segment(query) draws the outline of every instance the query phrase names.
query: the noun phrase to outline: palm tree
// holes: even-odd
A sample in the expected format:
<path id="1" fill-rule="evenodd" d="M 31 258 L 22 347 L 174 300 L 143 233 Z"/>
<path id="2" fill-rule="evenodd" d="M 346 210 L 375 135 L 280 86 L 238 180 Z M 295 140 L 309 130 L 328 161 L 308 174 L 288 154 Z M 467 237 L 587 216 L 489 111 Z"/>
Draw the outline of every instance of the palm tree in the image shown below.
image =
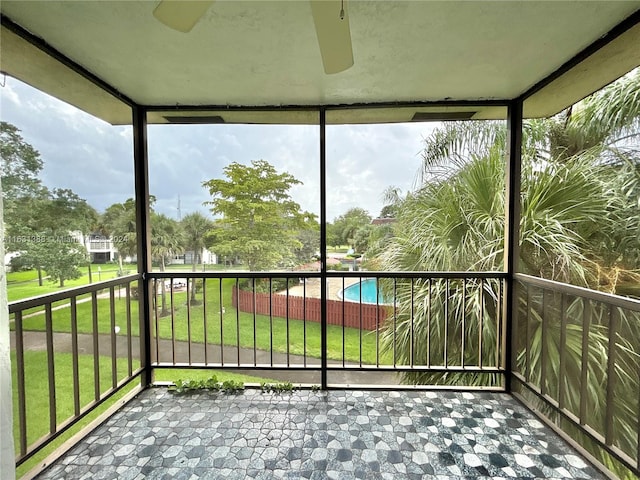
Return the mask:
<path id="1" fill-rule="evenodd" d="M 117 203 L 108 207 L 102 215 L 97 226 L 97 230 L 104 235 L 110 235 L 115 246 L 118 252 L 119 274 L 123 274 L 123 257 L 129 256 L 132 257 L 136 255 L 137 251 L 136 219 L 135 204 L 134 199 L 130 198 L 123 203 Z"/>
<path id="2" fill-rule="evenodd" d="M 160 271 L 164 273 L 166 266 L 166 259 L 183 251 L 184 239 L 183 233 L 178 223 L 174 220 L 162 214 L 156 214 L 152 217 L 151 228 L 151 252 L 152 258 L 160 263 Z M 160 317 L 167 316 L 171 313 L 167 308 L 166 303 L 166 288 L 164 280 L 161 285 L 161 308 Z"/>
<path id="3" fill-rule="evenodd" d="M 640 192 L 640 69 L 555 117 L 525 122 L 522 152 L 522 192 L 519 271 L 554 280 L 621 293 L 621 288 L 638 278 L 640 240 L 637 211 Z M 407 196 L 400 206 L 394 238 L 379 258 L 385 270 L 438 271 L 502 271 L 505 214 L 504 191 L 506 128 L 498 122 L 451 122 L 443 125 L 425 140 L 421 188 Z M 446 351 L 449 358 L 461 358 L 461 337 L 478 338 L 480 327 L 485 341 L 482 353 L 475 342 L 467 342 L 464 353 L 468 363 L 476 362 L 480 354 L 487 366 L 496 355 L 498 282 L 485 281 L 481 284 L 416 280 L 395 285 L 398 309 L 394 323 L 388 321 L 382 335 L 385 348 L 395 350 L 398 363 L 442 364 Z M 533 295 L 527 306 L 521 298 L 519 307 L 530 315 L 519 315 L 519 322 L 530 321 L 530 343 L 517 349 L 516 367 L 522 371 L 528 350 L 533 383 L 540 382 L 542 351 L 546 352 L 550 380 L 558 380 L 560 323 L 549 322 L 547 334 L 542 336 L 542 297 Z M 622 398 L 636 399 L 638 388 L 640 317 L 621 312 L 617 342 L 616 381 Z M 598 383 L 607 376 L 608 319 L 606 309 L 594 308 L 588 350 L 588 377 L 594 382 L 589 393 L 594 418 L 604 419 L 604 389 Z M 582 353 L 582 323 L 570 321 L 566 333 L 564 391 L 568 409 L 575 412 L 580 407 L 578 395 Z M 632 403 L 619 402 L 616 414 L 617 443 L 632 452 L 636 441 L 637 407 Z M 490 384 L 498 380 L 488 375 L 407 373 L 404 378 L 407 383 Z M 549 300 L 546 308 L 559 319 L 562 307 L 569 319 L 580 319 L 587 302 L 576 298 L 563 307 Z M 482 310 L 493 321 L 478 322 L 478 313 Z M 415 339 L 431 338 L 429 352 L 425 343 Z"/>
<path id="4" fill-rule="evenodd" d="M 201 262 L 200 254 L 205 246 L 205 236 L 213 227 L 213 222 L 197 211 L 185 216 L 181 221 L 181 225 L 185 235 L 185 250 L 192 251 L 194 256 L 192 266 L 192 271 L 196 272 L 197 264 Z M 191 295 L 189 300 L 192 304 L 196 304 L 196 280 L 194 276 L 192 280 Z"/>

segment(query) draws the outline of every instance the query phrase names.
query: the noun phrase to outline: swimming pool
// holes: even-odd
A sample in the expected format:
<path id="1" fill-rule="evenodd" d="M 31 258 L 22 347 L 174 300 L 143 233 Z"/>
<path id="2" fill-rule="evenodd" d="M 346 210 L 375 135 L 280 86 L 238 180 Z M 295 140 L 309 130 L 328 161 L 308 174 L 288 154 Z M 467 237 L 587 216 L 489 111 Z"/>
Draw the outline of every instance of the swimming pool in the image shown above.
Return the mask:
<path id="1" fill-rule="evenodd" d="M 364 279 L 364 280 L 349 286 L 340 292 L 339 296 L 345 300 L 354 302 L 373 303 L 373 304 L 377 303 L 381 304 L 390 303 L 383 297 L 382 292 L 378 291 L 376 279 Z"/>

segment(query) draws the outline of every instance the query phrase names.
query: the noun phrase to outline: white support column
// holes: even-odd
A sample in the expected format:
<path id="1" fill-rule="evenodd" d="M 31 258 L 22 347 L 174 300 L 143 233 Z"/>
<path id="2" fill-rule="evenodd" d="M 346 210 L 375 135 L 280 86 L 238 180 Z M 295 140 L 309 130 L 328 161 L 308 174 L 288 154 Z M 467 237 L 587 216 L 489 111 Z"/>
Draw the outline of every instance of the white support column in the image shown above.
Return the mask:
<path id="1" fill-rule="evenodd" d="M 0 256 L 1 260 L 0 265 L 0 470 L 3 480 L 15 480 L 15 454 L 13 436 L 12 382 L 11 377 L 10 338 L 8 306 L 4 259 L 4 237 L 5 233 L 3 219 L 2 188 L 0 183 Z"/>

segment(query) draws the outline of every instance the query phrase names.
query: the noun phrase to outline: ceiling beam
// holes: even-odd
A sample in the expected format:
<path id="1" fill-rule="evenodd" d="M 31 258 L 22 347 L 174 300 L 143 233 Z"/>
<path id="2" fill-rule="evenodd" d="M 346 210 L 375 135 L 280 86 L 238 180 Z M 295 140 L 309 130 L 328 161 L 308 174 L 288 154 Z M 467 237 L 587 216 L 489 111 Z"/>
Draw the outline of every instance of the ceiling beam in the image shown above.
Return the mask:
<path id="1" fill-rule="evenodd" d="M 34 35 L 13 21 L 4 14 L 0 14 L 0 25 L 17 35 L 32 45 L 73 71 L 97 86 L 120 100 L 131 107 L 137 106 L 135 102 L 127 96 L 105 81 L 82 66 L 72 60 L 41 38 Z"/>
<path id="2" fill-rule="evenodd" d="M 608 32 L 589 45 L 569 60 L 563 64 L 556 70 L 535 84 L 521 95 L 513 100 L 523 101 L 535 94 L 571 70 L 592 55 L 610 43 L 635 26 L 640 23 L 640 9 L 632 14 Z"/>

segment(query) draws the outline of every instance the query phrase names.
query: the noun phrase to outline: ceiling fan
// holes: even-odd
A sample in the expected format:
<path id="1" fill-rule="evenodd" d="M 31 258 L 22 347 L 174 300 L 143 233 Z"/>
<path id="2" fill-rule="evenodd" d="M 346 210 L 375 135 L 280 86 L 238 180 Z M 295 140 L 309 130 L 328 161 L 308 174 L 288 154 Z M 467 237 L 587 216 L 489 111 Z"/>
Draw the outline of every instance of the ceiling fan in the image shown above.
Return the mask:
<path id="1" fill-rule="evenodd" d="M 354 64 L 348 13 L 344 0 L 309 0 L 325 73 L 330 74 L 338 73 L 348 69 Z M 188 33 L 213 4 L 215 0 L 161 0 L 152 14 L 161 22 L 171 28 L 181 32 Z"/>

